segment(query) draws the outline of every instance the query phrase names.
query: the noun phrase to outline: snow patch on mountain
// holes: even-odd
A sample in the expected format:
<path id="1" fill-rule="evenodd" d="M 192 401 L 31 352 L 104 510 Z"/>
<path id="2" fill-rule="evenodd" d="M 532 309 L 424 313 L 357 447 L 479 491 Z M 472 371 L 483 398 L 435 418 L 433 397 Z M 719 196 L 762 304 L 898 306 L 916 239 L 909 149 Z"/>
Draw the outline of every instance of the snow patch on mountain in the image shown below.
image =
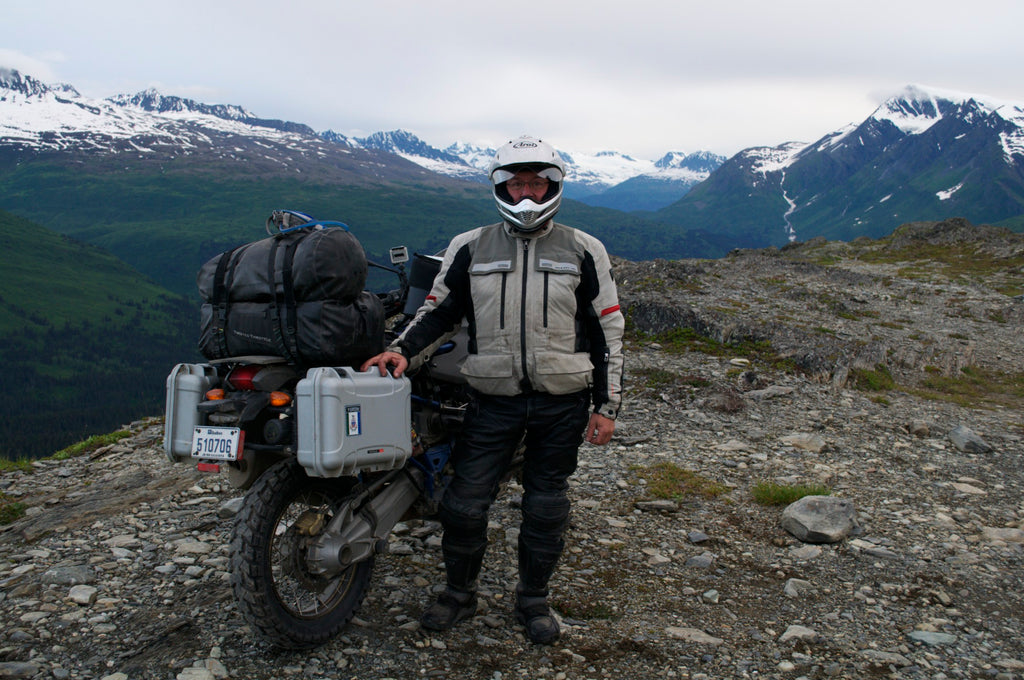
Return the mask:
<path id="1" fill-rule="evenodd" d="M 457 155 L 431 146 L 412 133 L 404 130 L 396 130 L 387 132 L 378 132 L 366 137 L 354 139 L 360 147 L 388 152 L 397 155 L 430 171 L 449 176 L 465 179 L 481 179 L 479 169 L 469 165 Z"/>
<path id="2" fill-rule="evenodd" d="M 559 151 L 566 163 L 566 180 L 575 184 L 603 188 L 618 184 L 632 177 L 650 172 L 655 167 L 652 161 L 634 159 L 630 156 L 618 152 L 605 150 L 594 153 L 567 152 Z"/>
<path id="3" fill-rule="evenodd" d="M 1017 162 L 1013 157 L 1024 158 L 1024 105 L 1007 103 L 1000 106 L 996 111 L 998 115 L 1012 125 L 1010 131 L 1000 133 L 999 138 L 1007 164 L 1012 165 Z"/>
<path id="4" fill-rule="evenodd" d="M 936 196 L 942 201 L 948 200 L 959 190 L 964 186 L 964 182 L 962 182 L 946 190 L 936 192 Z"/>
<path id="5" fill-rule="evenodd" d="M 886 120 L 892 123 L 905 134 L 921 134 L 942 118 L 942 112 L 953 100 L 940 96 L 934 91 L 911 85 L 904 89 L 900 94 L 885 101 L 871 116 L 877 120 Z"/>
<path id="6" fill-rule="evenodd" d="M 816 151 L 823 152 L 839 146 L 845 142 L 848 142 L 847 137 L 857 130 L 861 126 L 854 124 L 848 124 L 840 129 L 828 134 L 816 143 Z M 857 144 L 864 145 L 863 139 L 858 139 Z"/>
<path id="7" fill-rule="evenodd" d="M 445 148 L 445 152 L 460 158 L 467 164 L 472 167 L 477 169 L 486 175 L 496 153 L 496 149 L 489 147 L 482 147 L 459 141 L 456 142 Z"/>
<path id="8" fill-rule="evenodd" d="M 739 153 L 751 162 L 750 171 L 764 175 L 773 172 L 783 171 L 791 165 L 796 158 L 808 145 L 802 142 L 788 142 L 775 147 L 756 147 L 745 150 Z"/>
<path id="9" fill-rule="evenodd" d="M 222 119 L 243 121 L 255 119 L 255 116 L 239 106 L 227 105 L 210 105 L 175 96 L 165 96 L 152 88 L 132 95 L 122 94 L 111 97 L 105 100 L 126 108 L 133 108 L 144 111 L 171 115 L 176 114 L 200 114 L 211 115 Z"/>

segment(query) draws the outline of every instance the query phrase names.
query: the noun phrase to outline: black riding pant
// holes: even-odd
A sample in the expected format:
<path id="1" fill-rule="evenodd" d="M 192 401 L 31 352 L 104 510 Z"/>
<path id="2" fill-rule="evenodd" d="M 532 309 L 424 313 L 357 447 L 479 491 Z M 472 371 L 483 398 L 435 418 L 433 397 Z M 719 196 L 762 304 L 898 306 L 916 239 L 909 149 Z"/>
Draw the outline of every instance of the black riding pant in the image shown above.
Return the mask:
<path id="1" fill-rule="evenodd" d="M 442 501 L 441 516 L 444 532 L 442 545 L 450 587 L 470 591 L 474 586 L 487 544 L 488 510 L 498 494 L 501 481 L 521 440 L 525 445 L 522 481 L 524 488 L 519 546 L 520 581 L 527 592 L 546 595 L 548 582 L 564 546 L 563 535 L 569 521 L 568 478 L 576 470 L 578 453 L 589 416 L 589 391 L 566 395 L 540 393 L 512 396 L 479 395 L 468 407 L 463 433 L 456 443 L 453 457 L 454 475 Z"/>

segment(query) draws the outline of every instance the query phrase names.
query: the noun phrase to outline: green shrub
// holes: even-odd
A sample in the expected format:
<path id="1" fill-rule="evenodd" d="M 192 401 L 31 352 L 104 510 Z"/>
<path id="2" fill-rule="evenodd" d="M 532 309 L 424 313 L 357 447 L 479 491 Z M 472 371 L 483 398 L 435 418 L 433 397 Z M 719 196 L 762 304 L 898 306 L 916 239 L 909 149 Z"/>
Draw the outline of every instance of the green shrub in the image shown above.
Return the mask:
<path id="1" fill-rule="evenodd" d="M 15 460 L 4 458 L 0 458 L 0 472 L 19 470 L 25 472 L 30 472 L 33 470 L 31 460 L 24 458 L 20 458 Z"/>
<path id="2" fill-rule="evenodd" d="M 784 485 L 762 480 L 752 487 L 752 495 L 755 501 L 760 504 L 777 506 L 790 504 L 805 496 L 814 495 L 831 495 L 831 491 L 828 487 L 818 484 L 802 485 Z"/>
<path id="3" fill-rule="evenodd" d="M 973 366 L 965 366 L 957 376 L 944 376 L 939 373 L 925 369 L 928 374 L 921 383 L 919 388 L 909 390 L 915 395 L 934 400 L 950 402 L 973 408 L 995 405 L 1001 405 L 1013 408 L 1020 408 L 1024 395 L 1024 373 L 1004 373 Z"/>
<path id="4" fill-rule="evenodd" d="M 648 493 L 655 498 L 680 501 L 690 496 L 698 495 L 707 498 L 712 498 L 728 492 L 728 487 L 706 478 L 695 472 L 682 468 L 672 462 L 661 462 L 649 468 L 636 470 L 647 480 Z"/>
<path id="5" fill-rule="evenodd" d="M 56 460 L 64 460 L 86 454 L 130 436 L 133 434 L 129 431 L 123 430 L 101 435 L 95 435 L 59 451 L 53 454 L 52 458 Z"/>
<path id="6" fill-rule="evenodd" d="M 880 363 L 874 370 L 864 369 L 853 369 L 852 374 L 854 381 L 854 387 L 861 390 L 878 392 L 892 390 L 896 388 L 896 382 L 888 368 Z"/>
<path id="7" fill-rule="evenodd" d="M 0 526 L 10 524 L 24 515 L 26 509 L 23 503 L 15 501 L 2 492 L 0 492 Z"/>

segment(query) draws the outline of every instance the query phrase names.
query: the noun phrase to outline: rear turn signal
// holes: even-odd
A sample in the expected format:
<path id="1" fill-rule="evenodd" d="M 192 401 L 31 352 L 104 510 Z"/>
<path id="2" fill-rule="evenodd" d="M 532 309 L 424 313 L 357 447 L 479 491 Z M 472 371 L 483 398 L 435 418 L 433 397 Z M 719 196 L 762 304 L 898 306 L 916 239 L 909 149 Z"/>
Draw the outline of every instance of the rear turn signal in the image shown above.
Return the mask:
<path id="1" fill-rule="evenodd" d="M 270 405 L 277 407 L 281 407 L 288 406 L 292 401 L 292 397 L 288 393 L 277 391 L 270 392 Z"/>
<path id="2" fill-rule="evenodd" d="M 223 400 L 225 397 L 225 391 L 219 388 L 215 388 L 210 390 L 205 393 L 206 400 Z"/>

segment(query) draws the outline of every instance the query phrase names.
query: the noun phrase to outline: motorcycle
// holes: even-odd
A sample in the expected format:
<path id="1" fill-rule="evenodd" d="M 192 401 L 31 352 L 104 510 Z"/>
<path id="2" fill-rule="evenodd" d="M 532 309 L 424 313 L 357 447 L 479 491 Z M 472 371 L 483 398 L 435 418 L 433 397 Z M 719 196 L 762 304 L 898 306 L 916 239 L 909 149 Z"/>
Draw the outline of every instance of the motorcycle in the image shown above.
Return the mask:
<path id="1" fill-rule="evenodd" d="M 201 471 L 226 472 L 231 486 L 247 490 L 230 541 L 231 584 L 239 609 L 248 624 L 267 642 L 284 649 L 309 649 L 323 644 L 343 631 L 367 595 L 376 558 L 387 551 L 389 534 L 399 520 L 434 517 L 451 474 L 452 441 L 459 433 L 471 394 L 458 370 L 466 355 L 468 338 L 464 329 L 435 348 L 423 366 L 400 378 L 380 375 L 376 366 L 363 373 L 354 367 L 320 366 L 303 370 L 279 356 L 241 356 L 199 364 L 180 364 L 168 375 L 164 448 L 171 461 L 193 460 Z M 407 276 L 408 251 L 400 246 L 391 250 L 390 265 L 368 264 L 398 277 L 399 287 L 379 295 L 387 317 L 385 340 L 396 338 L 415 315 L 440 267 L 440 257 L 415 254 Z M 517 455 L 505 480 L 515 473 L 522 461 Z"/>

